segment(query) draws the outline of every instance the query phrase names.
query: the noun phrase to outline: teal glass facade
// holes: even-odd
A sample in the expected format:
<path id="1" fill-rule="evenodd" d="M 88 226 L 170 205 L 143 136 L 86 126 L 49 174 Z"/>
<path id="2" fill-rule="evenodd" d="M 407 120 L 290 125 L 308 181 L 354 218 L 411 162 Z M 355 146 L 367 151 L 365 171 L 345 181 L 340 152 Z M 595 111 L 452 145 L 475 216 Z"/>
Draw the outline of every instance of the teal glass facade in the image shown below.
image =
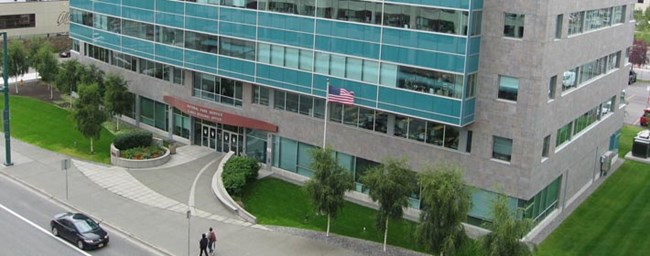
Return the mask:
<path id="1" fill-rule="evenodd" d="M 338 12 L 330 12 L 321 5 L 338 1 L 312 0 L 316 7 L 280 6 L 271 1 L 199 1 L 195 2 L 166 0 L 71 0 L 70 37 L 85 43 L 180 68 L 192 70 L 259 85 L 324 98 L 327 78 L 333 86 L 342 87 L 355 92 L 355 104 L 364 107 L 462 127 L 474 122 L 476 80 L 471 78 L 478 70 L 482 0 L 394 0 L 381 3 L 358 1 L 370 5 L 370 9 L 361 11 L 339 7 Z M 440 12 L 435 18 L 424 16 Z M 238 2 L 246 3 L 237 7 Z"/>

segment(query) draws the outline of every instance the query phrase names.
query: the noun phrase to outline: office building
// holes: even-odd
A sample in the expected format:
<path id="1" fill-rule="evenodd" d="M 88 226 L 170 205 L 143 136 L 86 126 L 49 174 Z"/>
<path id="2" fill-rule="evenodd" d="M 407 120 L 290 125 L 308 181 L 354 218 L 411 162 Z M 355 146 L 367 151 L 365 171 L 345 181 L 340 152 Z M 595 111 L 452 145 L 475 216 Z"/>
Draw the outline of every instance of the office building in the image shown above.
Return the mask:
<path id="1" fill-rule="evenodd" d="M 68 36 L 69 28 L 69 5 L 68 1 L 57 0 L 33 1 L 28 1 L 22 0 L 18 1 L 10 0 L 0 0 L 0 31 L 7 32 L 9 38 L 27 38 L 36 36 L 47 37 Z"/>
<path id="2" fill-rule="evenodd" d="M 126 77 L 136 106 L 127 118 L 137 125 L 182 142 L 226 151 L 230 150 L 255 157 L 279 175 L 299 180 L 311 176 L 309 149 L 322 146 L 327 85 L 354 92 L 354 106 L 329 103 L 326 142 L 335 150 L 338 162 L 352 172 L 357 183 L 352 199 L 369 202 L 359 178 L 367 168 L 389 157 L 406 158 L 415 172 L 444 162 L 461 165 L 467 185 L 474 188 L 468 222 L 475 225 L 489 219 L 489 204 L 498 192 L 508 196 L 513 209 L 522 209 L 522 216 L 534 219 L 540 228 L 579 198 L 615 159 L 623 117 L 621 92 L 627 84 L 627 54 L 633 36 L 632 0 L 588 1 L 378 0 L 202 0 L 193 1 L 155 0 L 70 0 L 73 49 L 80 60 Z M 413 196 L 408 215 L 417 216 L 419 206 L 418 195 Z"/>

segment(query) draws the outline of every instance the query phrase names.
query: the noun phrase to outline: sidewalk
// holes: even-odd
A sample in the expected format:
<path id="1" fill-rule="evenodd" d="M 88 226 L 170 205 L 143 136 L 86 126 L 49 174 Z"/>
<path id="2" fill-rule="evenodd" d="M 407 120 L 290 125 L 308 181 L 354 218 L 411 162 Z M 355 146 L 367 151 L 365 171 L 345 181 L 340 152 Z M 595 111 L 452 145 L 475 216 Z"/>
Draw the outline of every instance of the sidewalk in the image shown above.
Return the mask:
<path id="1" fill-rule="evenodd" d="M 186 146 L 178 148 L 172 160 L 160 168 L 134 170 L 75 160 L 68 171 L 69 187 L 69 197 L 66 201 L 65 174 L 61 169 L 61 160 L 68 156 L 47 151 L 11 138 L 13 167 L 0 166 L 0 172 L 27 185 L 53 199 L 92 216 L 136 239 L 155 248 L 164 254 L 173 255 L 188 255 L 188 228 L 189 232 L 190 255 L 198 254 L 198 242 L 201 233 L 207 232 L 208 227 L 214 227 L 218 237 L 216 255 L 378 255 L 416 255 L 417 253 L 391 247 L 387 253 L 381 252 L 381 244 L 334 236 L 325 237 L 323 233 L 318 232 L 254 225 L 244 221 L 221 206 L 209 190 L 209 179 L 215 171 L 222 154 L 197 146 Z M 194 208 L 193 214 L 189 221 L 185 216 L 190 204 Z M 195 190 L 191 189 L 196 180 Z M 4 142 L 0 148 L 4 152 Z M 195 191 L 193 197 L 189 191 Z"/>

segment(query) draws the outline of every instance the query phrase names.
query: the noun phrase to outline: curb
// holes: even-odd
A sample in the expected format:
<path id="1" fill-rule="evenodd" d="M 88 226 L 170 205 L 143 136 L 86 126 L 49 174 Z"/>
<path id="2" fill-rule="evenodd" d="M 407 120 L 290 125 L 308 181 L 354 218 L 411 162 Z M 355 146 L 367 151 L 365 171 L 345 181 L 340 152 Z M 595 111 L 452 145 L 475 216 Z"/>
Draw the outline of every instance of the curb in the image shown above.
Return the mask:
<path id="1" fill-rule="evenodd" d="M 45 191 L 11 175 L 5 171 L 0 171 L 2 175 L 26 187 L 34 192 L 54 201 L 58 204 L 62 205 L 66 208 L 70 209 L 77 212 L 82 212 L 73 205 L 54 196 Z M 141 244 L 154 250 L 163 255 L 173 256 L 175 255 L 144 240 L 136 236 L 131 233 L 126 231 L 121 228 L 104 221 L 101 219 L 97 218 L 91 214 L 84 212 L 84 214 L 88 215 L 94 219 L 116 231 L 126 237 L 131 238 Z"/>

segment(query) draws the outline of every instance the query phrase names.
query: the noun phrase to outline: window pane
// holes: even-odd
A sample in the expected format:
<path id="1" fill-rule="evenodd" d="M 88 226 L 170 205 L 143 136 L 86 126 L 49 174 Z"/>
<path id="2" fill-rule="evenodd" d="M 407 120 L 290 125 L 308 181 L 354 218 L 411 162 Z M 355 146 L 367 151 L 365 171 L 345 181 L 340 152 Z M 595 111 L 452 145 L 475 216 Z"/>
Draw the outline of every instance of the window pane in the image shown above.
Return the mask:
<path id="1" fill-rule="evenodd" d="M 299 50 L 294 48 L 286 48 L 285 55 L 285 64 L 287 67 L 296 68 L 296 70 L 299 66 Z"/>
<path id="2" fill-rule="evenodd" d="M 505 76 L 499 76 L 499 86 L 498 97 L 501 99 L 505 99 L 515 101 L 517 100 L 518 92 L 519 81 L 517 78 Z"/>
<path id="3" fill-rule="evenodd" d="M 525 15 L 521 14 L 506 13 L 504 17 L 505 17 L 504 26 L 504 36 L 508 37 L 521 38 L 523 37 L 524 33 L 524 21 Z"/>
<path id="4" fill-rule="evenodd" d="M 499 136 L 493 136 L 493 158 L 506 161 L 511 161 L 512 144 L 512 140 L 507 138 L 497 137 Z"/>
<path id="5" fill-rule="evenodd" d="M 346 77 L 352 79 L 357 80 L 361 80 L 362 76 L 362 59 L 350 58 L 348 56 L 347 61 L 347 70 Z"/>
<path id="6" fill-rule="evenodd" d="M 363 63 L 363 79 L 361 80 L 369 82 L 376 83 L 378 82 L 378 71 L 379 73 L 378 66 L 378 62 L 374 61 L 364 60 Z"/>

